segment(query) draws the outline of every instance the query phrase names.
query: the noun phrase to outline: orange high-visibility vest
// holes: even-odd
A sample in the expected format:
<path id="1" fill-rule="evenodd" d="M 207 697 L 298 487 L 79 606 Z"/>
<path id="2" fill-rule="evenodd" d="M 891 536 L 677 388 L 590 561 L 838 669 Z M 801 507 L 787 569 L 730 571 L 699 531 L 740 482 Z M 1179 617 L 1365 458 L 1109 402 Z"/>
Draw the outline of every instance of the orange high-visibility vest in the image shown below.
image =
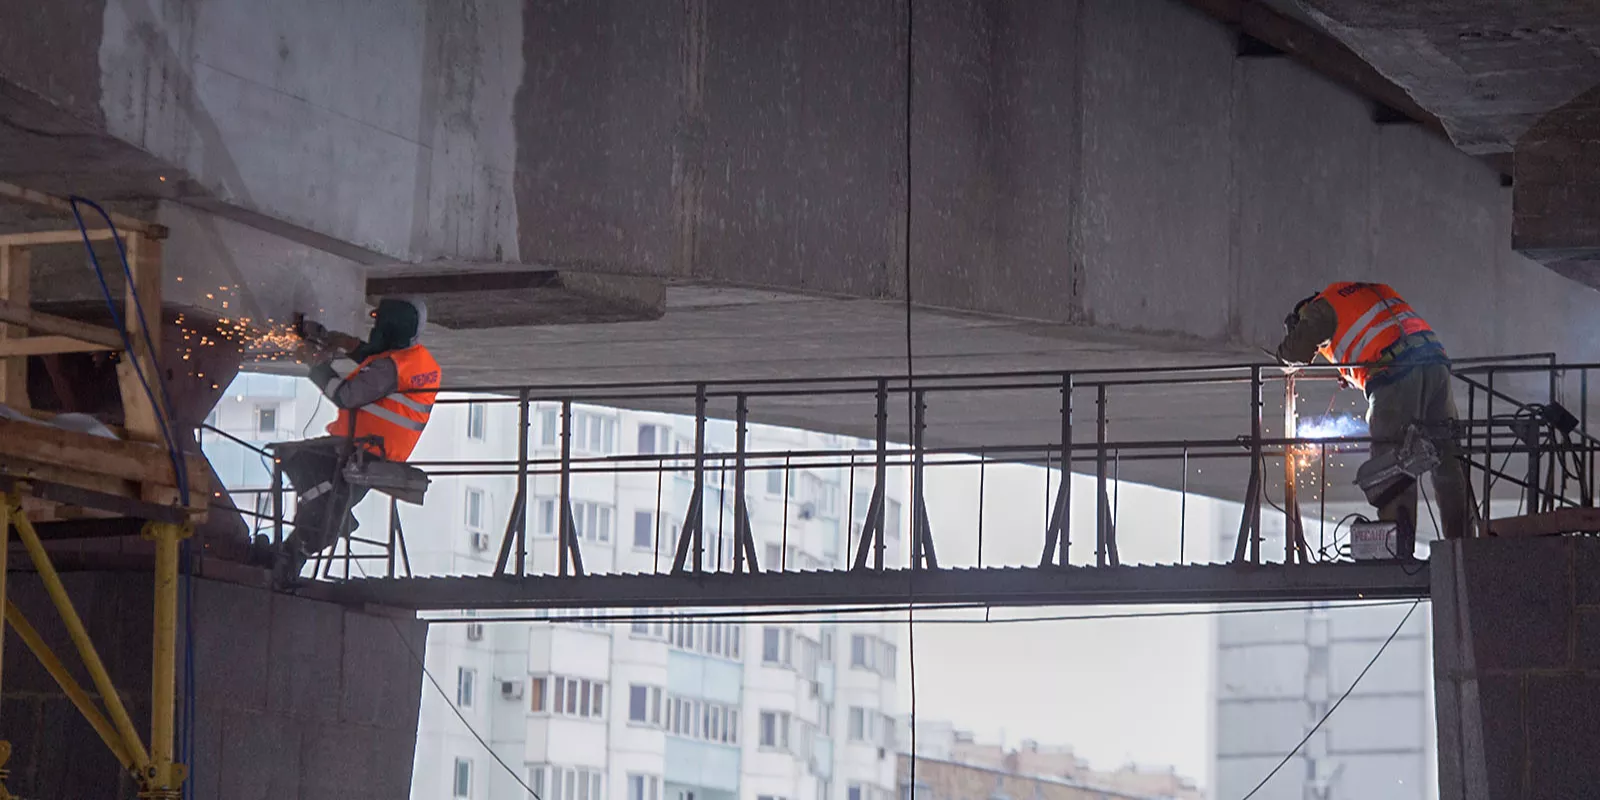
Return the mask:
<path id="1" fill-rule="evenodd" d="M 398 390 L 372 403 L 354 410 L 354 427 L 352 436 L 352 409 L 341 409 L 336 420 L 325 429 L 329 434 L 354 438 L 381 437 L 383 444 L 381 450 L 372 444 L 366 445 L 369 450 L 391 461 L 405 461 L 413 451 L 429 418 L 440 383 L 440 367 L 429 351 L 419 344 L 404 349 L 382 353 L 367 358 L 344 378 L 349 378 L 368 364 L 380 358 L 391 358 L 397 366 Z"/>
<path id="2" fill-rule="evenodd" d="M 1333 307 L 1337 318 L 1337 328 L 1332 338 L 1317 350 L 1328 362 L 1340 364 L 1380 365 L 1387 360 L 1385 351 L 1406 336 L 1433 331 L 1430 326 L 1389 285 L 1357 282 L 1343 282 L 1329 285 L 1319 296 Z M 1358 388 L 1364 389 L 1373 370 L 1370 366 L 1357 366 L 1338 369 L 1347 381 Z"/>

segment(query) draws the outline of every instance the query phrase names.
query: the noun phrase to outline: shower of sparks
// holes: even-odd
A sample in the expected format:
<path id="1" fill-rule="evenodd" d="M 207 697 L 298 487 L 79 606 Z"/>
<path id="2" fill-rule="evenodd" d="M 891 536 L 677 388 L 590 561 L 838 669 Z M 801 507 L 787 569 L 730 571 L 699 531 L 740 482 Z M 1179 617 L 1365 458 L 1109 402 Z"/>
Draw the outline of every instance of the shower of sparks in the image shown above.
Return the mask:
<path id="1" fill-rule="evenodd" d="M 291 359 L 300 362 L 302 341 L 295 331 L 293 322 L 281 322 L 271 318 L 255 319 L 248 316 L 221 316 L 214 320 L 205 319 L 191 320 L 179 313 L 176 322 L 182 332 L 182 343 L 179 355 L 182 360 L 193 362 L 201 351 L 213 348 L 231 348 L 240 354 L 245 361 L 258 362 Z M 219 286 L 217 290 L 225 296 L 235 294 L 238 286 Z M 238 304 L 225 299 L 220 302 L 225 311 Z M 217 300 L 215 292 L 205 294 L 206 299 Z M 204 374 L 197 372 L 196 377 L 204 378 Z"/>

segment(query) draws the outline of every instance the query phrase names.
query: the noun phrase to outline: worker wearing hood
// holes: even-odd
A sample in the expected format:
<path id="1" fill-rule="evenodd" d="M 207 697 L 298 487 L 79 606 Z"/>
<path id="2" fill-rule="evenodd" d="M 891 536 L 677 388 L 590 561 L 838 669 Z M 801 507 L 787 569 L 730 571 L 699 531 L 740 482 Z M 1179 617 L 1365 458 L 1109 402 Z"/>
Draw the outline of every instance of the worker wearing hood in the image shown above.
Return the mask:
<path id="1" fill-rule="evenodd" d="M 324 549 L 359 524 L 350 510 L 366 495 L 367 487 L 349 485 L 339 477 L 343 466 L 356 446 L 386 460 L 404 462 L 414 449 L 428 421 L 441 378 L 440 366 L 419 339 L 426 320 L 426 307 L 420 300 L 409 298 L 384 298 L 373 313 L 374 325 L 367 341 L 333 333 L 334 350 L 347 350 L 357 367 L 341 375 L 332 365 L 333 353 L 323 352 L 312 365 L 309 377 L 340 411 L 323 438 L 276 444 L 283 470 L 298 494 L 293 531 L 275 557 L 280 583 L 294 583 L 308 556 Z"/>
<path id="2" fill-rule="evenodd" d="M 328 435 L 353 439 L 375 454 L 393 461 L 405 461 L 413 450 L 431 414 L 434 395 L 440 384 L 440 368 L 433 356 L 418 340 L 427 315 L 422 301 L 409 298 L 387 298 L 380 301 L 369 340 L 356 346 L 349 354 L 359 365 L 341 378 L 328 360 L 313 365 L 309 376 L 340 411 L 336 420 L 327 427 Z"/>

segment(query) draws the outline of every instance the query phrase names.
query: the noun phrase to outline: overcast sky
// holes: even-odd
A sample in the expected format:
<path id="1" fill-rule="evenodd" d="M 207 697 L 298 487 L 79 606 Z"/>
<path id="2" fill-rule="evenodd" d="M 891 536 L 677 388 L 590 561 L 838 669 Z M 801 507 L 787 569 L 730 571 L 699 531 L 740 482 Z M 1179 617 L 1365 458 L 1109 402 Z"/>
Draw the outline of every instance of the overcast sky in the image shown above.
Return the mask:
<path id="1" fill-rule="evenodd" d="M 922 720 L 946 719 L 988 741 L 1034 739 L 1044 744 L 1069 745 L 1099 768 L 1112 769 L 1126 762 L 1171 766 L 1209 787 L 1209 705 L 1212 665 L 1210 616 L 1164 618 L 1062 621 L 982 625 L 918 624 L 915 637 L 917 713 Z M 984 565 L 1038 564 L 1046 515 L 1045 470 L 1035 467 L 989 466 L 984 482 Z M 969 566 L 977 563 L 978 468 L 942 467 L 929 470 L 927 493 L 930 519 L 941 566 Z M 1178 561 L 1180 500 L 1172 491 L 1124 483 L 1119 495 L 1119 551 L 1123 564 Z M 1236 526 L 1238 505 L 1190 496 L 1184 547 L 1187 560 L 1210 560 L 1220 518 Z M 1073 559 L 1078 564 L 1094 562 L 1093 480 L 1079 475 L 1074 484 Z M 1005 610 L 993 616 L 1114 613 L 1197 609 L 1202 607 L 1138 607 Z M 902 633 L 902 711 L 910 709 L 909 651 Z M 1051 472 L 1052 492 L 1060 474 Z"/>

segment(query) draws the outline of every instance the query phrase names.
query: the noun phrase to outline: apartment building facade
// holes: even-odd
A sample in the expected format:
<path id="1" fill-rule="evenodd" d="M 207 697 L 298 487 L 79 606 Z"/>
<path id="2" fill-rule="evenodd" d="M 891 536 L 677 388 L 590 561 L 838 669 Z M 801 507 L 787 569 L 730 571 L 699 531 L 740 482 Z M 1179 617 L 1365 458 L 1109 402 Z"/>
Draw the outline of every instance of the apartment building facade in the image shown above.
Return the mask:
<path id="1" fill-rule="evenodd" d="M 815 616 L 756 621 L 710 617 L 677 621 L 662 609 L 635 609 L 622 620 L 591 619 L 595 614 L 520 615 L 517 621 L 497 621 L 488 614 L 435 621 L 429 633 L 412 797 L 487 800 L 529 797 L 528 788 L 544 800 L 891 800 L 895 782 L 898 627 Z M 570 421 L 572 455 L 579 460 L 631 454 L 656 457 L 679 471 L 597 472 L 573 475 L 571 510 L 585 569 L 593 573 L 668 571 L 692 493 L 693 419 L 578 405 Z M 853 531 L 860 531 L 872 488 L 872 470 L 785 468 L 776 458 L 747 472 L 746 496 L 762 569 L 818 569 L 846 564 Z M 517 495 L 513 474 L 436 477 L 424 505 L 398 507 L 414 574 L 490 573 Z M 318 435 L 332 412 L 305 380 L 247 374 L 237 380 L 210 423 L 246 441 L 260 443 Z M 517 405 L 452 397 L 437 406 L 412 462 L 515 462 L 518 443 Z M 732 570 L 733 473 L 715 462 L 706 471 L 702 510 L 706 569 Z M 558 559 L 559 481 L 556 475 L 535 475 L 527 499 L 529 572 L 554 572 Z M 267 460 L 215 434 L 203 441 L 225 484 L 236 491 L 264 487 L 271 473 Z M 807 450 L 845 445 L 838 437 L 756 425 L 749 434 L 751 451 Z M 529 436 L 533 460 L 559 457 L 562 422 L 559 406 L 537 405 L 531 414 Z M 905 475 L 894 473 L 886 492 L 889 562 L 903 563 Z M 355 510 L 365 533 L 388 530 L 388 499 L 371 498 Z M 714 421 L 707 429 L 708 451 L 725 453 L 733 450 L 733 426 Z M 240 507 L 271 509 L 253 493 L 235 492 Z"/>

